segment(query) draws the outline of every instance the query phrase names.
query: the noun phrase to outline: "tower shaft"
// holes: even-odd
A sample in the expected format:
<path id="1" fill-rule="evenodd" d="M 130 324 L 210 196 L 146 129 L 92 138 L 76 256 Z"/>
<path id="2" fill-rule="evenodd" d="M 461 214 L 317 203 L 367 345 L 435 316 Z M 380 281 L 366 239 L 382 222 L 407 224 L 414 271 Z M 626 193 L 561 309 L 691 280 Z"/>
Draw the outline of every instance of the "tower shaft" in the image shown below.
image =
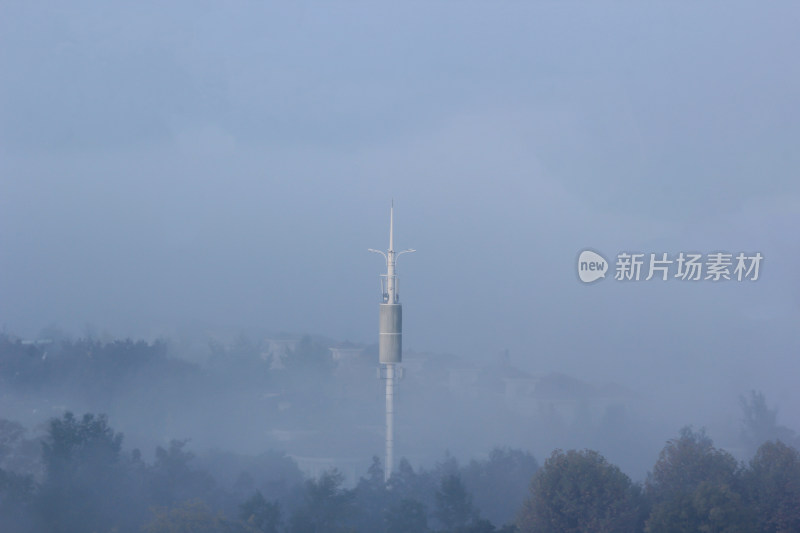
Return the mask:
<path id="1" fill-rule="evenodd" d="M 415 252 L 411 249 L 398 252 L 394 252 L 393 223 L 393 204 L 390 213 L 390 224 L 389 247 L 386 252 L 370 249 L 370 251 L 382 254 L 386 261 L 387 272 L 382 283 L 382 302 L 379 306 L 379 361 L 385 368 L 386 390 L 386 437 L 385 480 L 388 481 L 392 474 L 394 462 L 394 397 L 396 382 L 398 375 L 398 366 L 402 360 L 402 309 L 399 299 L 396 269 L 397 258 L 404 253 Z"/>
<path id="2" fill-rule="evenodd" d="M 386 483 L 392 475 L 394 460 L 393 461 L 394 450 L 394 398 L 395 376 L 395 364 L 386 364 L 386 432 L 385 453 L 386 461 L 384 473 Z"/>

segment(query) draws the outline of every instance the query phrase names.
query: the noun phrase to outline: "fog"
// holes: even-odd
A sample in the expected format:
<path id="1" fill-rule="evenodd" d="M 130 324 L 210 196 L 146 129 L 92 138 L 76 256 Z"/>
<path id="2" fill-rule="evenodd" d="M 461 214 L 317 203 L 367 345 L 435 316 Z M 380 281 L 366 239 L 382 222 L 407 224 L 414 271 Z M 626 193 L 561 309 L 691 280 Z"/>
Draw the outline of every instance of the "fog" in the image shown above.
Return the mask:
<path id="1" fill-rule="evenodd" d="M 3 391 L 0 417 L 21 422 L 41 436 L 47 420 L 66 411 L 108 413 L 110 425 L 148 457 L 172 439 L 186 439 L 198 455 L 214 450 L 253 456 L 275 450 L 341 467 L 352 484 L 383 451 L 383 384 L 377 378 L 377 307 L 383 262 L 366 250 L 388 246 L 389 205 L 395 201 L 395 248 L 418 251 L 399 260 L 406 375 L 398 387 L 398 455 L 429 468 L 450 452 L 463 462 L 486 456 L 494 446 L 526 450 L 542 461 L 554 448 L 596 448 L 636 480 L 643 480 L 664 443 L 686 425 L 706 428 L 717 444 L 744 460 L 740 399 L 760 390 L 784 427 L 800 430 L 798 367 L 800 180 L 799 34 L 800 8 L 790 3 L 490 3 L 281 3 L 240 1 L 113 4 L 3 3 L 0 14 L 0 325 L 9 342 L 53 340 L 36 348 L 55 356 L 64 342 L 140 340 L 161 345 L 170 372 L 145 365 L 119 382 L 106 373 L 105 393 L 89 394 L 80 379 L 34 392 Z M 677 256 L 681 252 L 763 254 L 758 281 L 616 281 L 612 270 L 619 252 Z M 607 278 L 587 285 L 577 279 L 577 256 L 584 249 L 598 250 L 611 264 Z M 301 339 L 318 367 L 308 371 L 276 369 L 276 341 L 289 342 L 289 360 Z M 334 361 L 331 346 L 362 350 L 351 362 Z M 538 383 L 535 395 L 513 388 L 513 377 Z M 333 440 L 297 437 L 305 431 L 339 435 Z"/>

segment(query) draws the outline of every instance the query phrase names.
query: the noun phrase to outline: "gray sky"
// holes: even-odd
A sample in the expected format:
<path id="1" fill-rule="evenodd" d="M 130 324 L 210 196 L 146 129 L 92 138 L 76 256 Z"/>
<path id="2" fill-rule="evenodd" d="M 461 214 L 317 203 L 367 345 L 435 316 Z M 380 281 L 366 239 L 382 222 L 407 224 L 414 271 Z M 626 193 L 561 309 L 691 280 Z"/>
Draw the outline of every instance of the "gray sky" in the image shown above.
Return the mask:
<path id="1" fill-rule="evenodd" d="M 190 325 L 314 333 L 362 342 L 376 341 L 379 259 L 365 249 L 387 246 L 388 204 L 395 198 L 397 247 L 419 250 L 399 260 L 406 348 L 487 358 L 508 347 L 516 364 L 531 369 L 669 387 L 717 385 L 724 394 L 769 387 L 777 401 L 793 401 L 800 312 L 796 229 L 800 224 L 800 61 L 800 9 L 794 3 L 682 2 L 376 2 L 75 2 L 3 2 L 0 13 L 0 323 L 10 333 L 34 335 L 51 322 L 80 335 L 88 323 L 115 336 L 156 337 Z M 576 254 L 586 246 L 603 252 L 760 251 L 766 259 L 757 283 L 578 283 L 575 271 Z"/>

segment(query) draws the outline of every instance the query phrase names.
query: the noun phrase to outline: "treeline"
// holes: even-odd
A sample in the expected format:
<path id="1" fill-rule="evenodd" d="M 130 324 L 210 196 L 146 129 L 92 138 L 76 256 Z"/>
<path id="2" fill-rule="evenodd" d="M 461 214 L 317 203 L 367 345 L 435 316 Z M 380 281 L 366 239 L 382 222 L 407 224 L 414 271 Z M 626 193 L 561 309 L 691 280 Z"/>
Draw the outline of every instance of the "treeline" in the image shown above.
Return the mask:
<path id="1" fill-rule="evenodd" d="M 531 493 L 520 512 L 517 523 L 520 533 L 581 531 L 604 532 L 767 532 L 800 532 L 800 455 L 796 449 L 779 441 L 763 443 L 749 464 L 738 463 L 728 452 L 715 448 L 705 433 L 685 428 L 679 437 L 667 443 L 643 485 L 635 484 L 615 466 L 593 451 L 555 451 L 532 480 Z"/>
<path id="2" fill-rule="evenodd" d="M 346 488 L 344 476 L 337 470 L 328 470 L 315 479 L 305 479 L 292 460 L 281 454 L 267 454 L 253 471 L 241 471 L 232 487 L 223 487 L 186 448 L 186 441 L 173 441 L 167 448 L 157 447 L 152 463 L 145 462 L 139 450 L 123 451 L 123 436 L 111 428 L 106 417 L 86 414 L 79 418 L 68 412 L 59 418 L 51 419 L 40 445 L 39 467 L 30 472 L 19 472 L 21 467 L 35 463 L 19 461 L 31 448 L 19 424 L 3 420 L 0 424 L 0 462 L 5 468 L 0 469 L 0 532 L 73 532 L 77 531 L 166 533 L 179 531 L 240 533 L 267 532 L 303 533 L 322 532 L 404 532 L 451 531 L 483 533 L 513 531 L 513 525 L 498 529 L 489 518 L 510 523 L 524 499 L 530 479 L 539 466 L 530 454 L 515 450 L 495 449 L 488 459 L 461 465 L 452 457 L 445 458 L 434 469 L 415 469 L 404 459 L 388 484 L 384 483 L 384 472 L 378 458 L 352 488 Z"/>
<path id="3" fill-rule="evenodd" d="M 140 378 L 151 379 L 157 376 L 166 376 L 171 379 L 179 379 L 188 377 L 199 378 L 204 370 L 214 375 L 220 382 L 232 377 L 240 384 L 243 377 L 249 377 L 246 386 L 276 385 L 267 380 L 272 364 L 262 357 L 263 347 L 242 335 L 227 347 L 211 340 L 208 347 L 210 356 L 206 367 L 169 355 L 169 344 L 163 340 L 152 342 L 128 339 L 107 341 L 89 337 L 75 339 L 63 338 L 25 341 L 7 334 L 0 334 L 0 383 L 8 387 L 31 390 L 82 386 L 87 397 L 105 400 L 112 397 L 118 389 L 124 389 L 125 385 Z M 286 359 L 286 370 L 280 374 L 282 378 L 313 375 L 329 375 L 333 368 L 328 346 L 307 335 L 299 340 Z"/>
<path id="4" fill-rule="evenodd" d="M 0 382 L 6 391 L 45 393 L 49 397 L 74 396 L 78 393 L 81 400 L 88 403 L 112 401 L 120 390 L 124 390 L 126 386 L 144 381 L 158 381 L 166 376 L 174 379 L 198 373 L 198 366 L 167 355 L 167 343 L 160 341 L 150 343 L 128 339 L 106 342 L 92 338 L 51 340 L 24 343 L 19 339 L 3 334 L 0 338 Z"/>
<path id="5" fill-rule="evenodd" d="M 541 468 L 528 452 L 496 448 L 487 459 L 461 464 L 450 456 L 429 469 L 415 469 L 403 459 L 387 485 L 377 458 L 359 480 L 347 480 L 334 469 L 307 480 L 292 459 L 277 451 L 247 458 L 224 452 L 195 458 L 186 441 L 170 440 L 171 435 L 194 435 L 205 430 L 235 438 L 247 437 L 254 422 L 292 429 L 329 428 L 313 437 L 324 451 L 333 449 L 333 435 L 351 432 L 355 412 L 364 420 L 383 414 L 366 412 L 362 379 L 346 382 L 347 374 L 336 378 L 347 387 L 326 378 L 335 373 L 327 347 L 307 337 L 297 345 L 279 371 L 262 358 L 259 346 L 242 339 L 230 347 L 212 345 L 210 361 L 203 366 L 170 357 L 165 343 L 82 340 L 32 344 L 0 335 L 0 385 L 6 406 L 22 400 L 27 413 L 30 408 L 111 412 L 114 421 L 127 411 L 126 432 L 140 419 L 144 430 L 159 435 L 152 458 L 146 460 L 139 450 L 124 451 L 122 435 L 111 428 L 105 416 L 64 414 L 37 430 L 43 438 L 29 438 L 23 425 L 0 418 L 0 531 L 5 532 L 257 532 L 304 533 L 324 532 L 403 533 L 579 532 L 755 531 L 776 532 L 800 531 L 800 463 L 796 433 L 777 423 L 777 411 L 768 407 L 763 394 L 754 392 L 742 400 L 742 456 L 753 458 L 742 464 L 702 433 L 687 429 L 666 444 L 643 483 L 636 483 L 595 451 L 554 451 Z M 374 360 L 372 353 L 358 364 L 371 371 Z M 357 454 L 354 437 L 345 440 L 350 453 Z M 485 419 L 476 418 L 472 427 L 485 428 Z M 235 424 L 224 424 L 241 412 Z M 220 400 L 235 393 L 235 401 Z M 181 423 L 194 415 L 194 424 Z"/>
<path id="6" fill-rule="evenodd" d="M 78 531 L 168 533 L 183 531 L 230 533 L 334 533 L 339 532 L 414 533 L 683 532 L 800 532 L 800 452 L 779 441 L 763 443 L 749 463 L 739 463 L 726 451 L 716 448 L 705 432 L 684 428 L 678 438 L 668 441 L 643 485 L 634 483 L 617 467 L 593 450 L 555 450 L 540 469 L 532 455 L 514 450 L 494 450 L 488 459 L 461 465 L 450 456 L 429 470 L 415 470 L 403 459 L 387 484 L 378 458 L 351 489 L 340 472 L 332 469 L 313 479 L 304 479 L 291 460 L 279 454 L 271 455 L 255 477 L 243 470 L 233 488 L 221 487 L 209 472 L 199 466 L 183 441 L 174 441 L 166 448 L 157 447 L 153 463 L 146 463 L 138 450 L 123 452 L 123 437 L 109 426 L 106 417 L 87 414 L 79 418 L 70 413 L 50 421 L 40 451 L 41 475 L 0 469 L 0 532 L 71 532 Z M 0 452 L 13 455 L 15 446 L 23 446 L 16 424 L 4 422 Z"/>
<path id="7" fill-rule="evenodd" d="M 261 352 L 262 348 L 243 337 L 227 348 L 211 342 L 209 358 L 201 363 L 175 357 L 169 343 L 126 340 L 105 341 L 91 338 L 67 339 L 57 337 L 52 340 L 29 342 L 0 333 L 0 397 L 6 418 L 36 423 L 52 413 L 75 412 L 103 412 L 125 427 L 128 439 L 143 447 L 192 434 L 205 447 L 232 448 L 258 416 L 258 426 L 288 430 L 320 430 L 325 424 L 342 426 L 355 414 L 364 417 L 365 402 L 333 402 L 335 383 L 331 378 L 331 355 L 326 345 L 309 337 L 302 339 L 288 357 L 284 368 L 274 369 Z M 269 434 L 263 431 L 244 435 L 248 442 L 258 439 L 262 449 L 276 448 L 280 441 L 269 442 Z M 374 361 L 363 374 L 374 377 Z M 351 388 L 365 387 L 374 383 L 370 380 Z M 308 387 L 309 381 L 319 382 L 316 387 Z"/>
<path id="8" fill-rule="evenodd" d="M 20 393 L 40 393 L 51 399 L 67 399 L 94 406 L 107 405 L 139 391 L 144 385 L 153 393 L 159 393 L 161 402 L 177 403 L 170 391 L 179 388 L 185 392 L 203 391 L 211 387 L 221 390 L 274 390 L 289 394 L 301 389 L 307 396 L 309 379 L 329 377 L 334 369 L 328 345 L 309 336 L 304 337 L 290 350 L 282 367 L 277 371 L 269 359 L 262 356 L 264 347 L 241 335 L 230 347 L 211 341 L 208 346 L 209 356 L 204 365 L 173 356 L 167 341 L 148 342 L 128 339 L 107 341 L 89 337 L 76 339 L 60 338 L 25 342 L 8 334 L 0 334 L 0 384 L 4 390 Z M 319 395 L 328 394 L 332 388 L 322 383 L 316 390 Z M 364 360 L 372 370 L 375 358 L 365 355 Z"/>

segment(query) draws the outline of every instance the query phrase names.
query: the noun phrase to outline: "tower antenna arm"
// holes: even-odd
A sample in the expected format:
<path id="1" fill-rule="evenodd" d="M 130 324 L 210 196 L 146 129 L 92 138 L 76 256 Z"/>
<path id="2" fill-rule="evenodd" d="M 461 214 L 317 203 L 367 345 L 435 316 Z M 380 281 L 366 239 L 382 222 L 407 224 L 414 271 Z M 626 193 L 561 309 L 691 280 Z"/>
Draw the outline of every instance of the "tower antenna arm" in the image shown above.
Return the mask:
<path id="1" fill-rule="evenodd" d="M 388 258 L 385 252 L 384 252 L 380 250 L 372 249 L 371 248 L 367 250 L 370 252 L 377 253 L 383 255 L 384 257 L 388 264 Z"/>

